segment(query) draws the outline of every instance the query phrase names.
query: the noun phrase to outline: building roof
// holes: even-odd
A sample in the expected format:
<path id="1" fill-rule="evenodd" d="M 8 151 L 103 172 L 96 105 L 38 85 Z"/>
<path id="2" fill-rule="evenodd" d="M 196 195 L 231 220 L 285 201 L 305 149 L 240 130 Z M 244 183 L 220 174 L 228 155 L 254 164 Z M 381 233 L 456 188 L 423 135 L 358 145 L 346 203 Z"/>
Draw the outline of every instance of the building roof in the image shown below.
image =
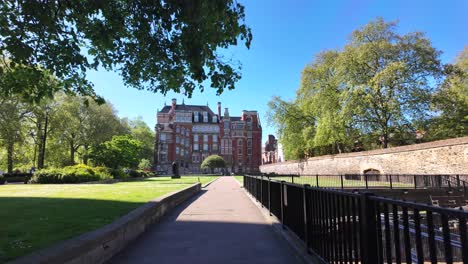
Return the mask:
<path id="1" fill-rule="evenodd" d="M 175 110 L 178 111 L 184 111 L 199 112 L 203 112 L 205 111 L 212 115 L 215 113 L 207 106 L 195 105 L 193 105 L 177 104 Z M 169 112 L 171 109 L 171 105 L 166 105 L 161 109 L 160 113 L 169 113 Z"/>

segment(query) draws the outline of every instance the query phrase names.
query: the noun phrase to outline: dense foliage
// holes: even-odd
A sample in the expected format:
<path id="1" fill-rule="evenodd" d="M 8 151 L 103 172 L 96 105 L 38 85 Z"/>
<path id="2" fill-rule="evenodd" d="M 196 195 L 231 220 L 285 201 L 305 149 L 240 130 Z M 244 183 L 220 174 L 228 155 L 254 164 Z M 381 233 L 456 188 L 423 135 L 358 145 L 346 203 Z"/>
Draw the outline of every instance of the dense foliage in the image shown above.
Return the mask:
<path id="1" fill-rule="evenodd" d="M 204 159 L 201 165 L 201 168 L 204 169 L 210 169 L 212 173 L 213 172 L 215 168 L 224 168 L 226 167 L 226 163 L 224 159 L 221 156 L 217 155 L 211 155 Z"/>
<path id="2" fill-rule="evenodd" d="M 142 145 L 142 150 L 137 153 L 137 162 L 132 162 L 131 166 L 136 168 L 141 159 L 147 159 L 151 164 L 153 156 L 152 149 L 154 138 L 154 132 L 139 118 L 132 120 L 118 117 L 116 111 L 110 103 L 98 104 L 89 97 L 68 95 L 58 92 L 52 99 L 45 99 L 38 103 L 30 102 L 17 95 L 13 95 L 5 97 L 0 96 L 0 171 L 5 170 L 11 173 L 17 170 L 27 173 L 33 167 L 40 169 L 47 167 L 61 167 L 75 164 L 79 162 L 86 164 L 92 162 L 89 157 L 92 149 L 107 141 L 111 141 L 113 136 L 126 135 L 137 141 Z M 126 162 L 119 166 L 125 167 L 130 164 Z"/>
<path id="3" fill-rule="evenodd" d="M 351 33 L 350 41 L 340 50 L 329 50 L 317 54 L 313 62 L 305 67 L 302 73 L 301 84 L 293 101 L 285 101 L 275 96 L 269 103 L 269 121 L 277 127 L 280 141 L 283 146 L 286 159 L 299 159 L 316 155 L 329 154 L 408 144 L 429 140 L 468 135 L 468 106 L 467 64 L 468 51 L 466 47 L 455 65 L 443 65 L 439 58 L 441 53 L 432 46 L 430 40 L 419 32 L 398 35 L 395 22 L 386 22 L 380 18 Z"/>
<path id="4" fill-rule="evenodd" d="M 36 172 L 29 182 L 30 183 L 50 184 L 65 183 L 77 183 L 94 181 L 98 181 L 102 180 L 111 179 L 112 177 L 107 169 L 99 168 L 95 169 L 86 165 L 80 164 L 79 165 L 67 166 L 62 168 L 58 168 L 44 169 Z"/>
<path id="5" fill-rule="evenodd" d="M 208 79 L 219 94 L 225 89 L 234 89 L 234 84 L 240 77 L 238 64 L 222 57 L 220 51 L 241 41 L 249 48 L 252 37 L 250 30 L 244 23 L 244 7 L 235 1 L 230 0 L 212 1 L 126 1 L 41 1 L 31 0 L 21 1 L 9 0 L 0 2 L 0 56 L 9 59 L 8 66 L 22 65 L 21 74 L 23 78 L 34 84 L 35 89 L 25 89 L 19 86 L 10 89 L 0 85 L 0 92 L 19 94 L 31 100 L 37 101 L 50 93 L 49 87 L 38 85 L 46 79 L 42 71 L 48 71 L 61 81 L 60 86 L 61 90 L 77 92 L 85 96 L 97 97 L 90 82 L 86 78 L 86 71 L 100 67 L 110 70 L 118 70 L 127 86 L 165 93 L 171 90 L 179 92 L 183 89 L 190 97 L 195 88 L 202 90 L 204 81 Z M 0 77 L 6 72 L 0 71 Z"/>
<path id="6" fill-rule="evenodd" d="M 104 142 L 98 145 L 93 148 L 90 154 L 91 158 L 97 164 L 106 166 L 112 168 L 125 167 L 136 168 L 140 161 L 139 157 L 142 150 L 142 143 L 139 141 L 134 139 L 130 136 L 126 135 L 120 136 L 113 136 L 112 140 Z"/>

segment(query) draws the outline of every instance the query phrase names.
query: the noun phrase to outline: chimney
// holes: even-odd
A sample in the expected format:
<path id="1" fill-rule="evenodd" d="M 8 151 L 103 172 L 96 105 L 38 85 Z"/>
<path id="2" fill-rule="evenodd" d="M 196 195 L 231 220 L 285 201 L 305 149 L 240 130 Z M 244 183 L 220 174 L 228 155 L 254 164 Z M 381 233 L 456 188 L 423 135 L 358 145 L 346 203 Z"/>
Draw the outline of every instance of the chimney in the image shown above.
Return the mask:
<path id="1" fill-rule="evenodd" d="M 177 102 L 176 98 L 173 98 L 172 101 L 171 112 L 175 112 L 175 110 Z"/>
<path id="2" fill-rule="evenodd" d="M 225 118 L 229 118 L 229 115 L 228 108 L 225 108 L 224 115 Z"/>
<path id="3" fill-rule="evenodd" d="M 218 114 L 218 118 L 221 118 L 221 102 L 218 102 L 217 106 Z"/>

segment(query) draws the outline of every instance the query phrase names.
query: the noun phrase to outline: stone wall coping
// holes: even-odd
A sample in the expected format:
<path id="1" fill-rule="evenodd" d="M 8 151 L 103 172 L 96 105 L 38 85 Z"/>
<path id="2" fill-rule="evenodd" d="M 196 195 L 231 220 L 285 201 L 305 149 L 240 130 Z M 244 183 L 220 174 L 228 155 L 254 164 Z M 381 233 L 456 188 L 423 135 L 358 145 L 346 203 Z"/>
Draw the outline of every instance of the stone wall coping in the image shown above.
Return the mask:
<path id="1" fill-rule="evenodd" d="M 133 210 L 122 217 L 117 219 L 111 223 L 100 228 L 61 242 L 48 248 L 43 249 L 26 256 L 23 256 L 9 263 L 13 264 L 40 263 L 71 263 L 75 264 L 82 263 L 103 263 L 115 255 L 147 229 L 152 224 L 156 222 L 169 210 L 201 191 L 201 183 L 196 183 L 181 190 L 170 193 L 152 200 L 145 204 Z"/>
<path id="2" fill-rule="evenodd" d="M 380 149 L 358 152 L 354 152 L 346 153 L 331 155 L 326 155 L 314 157 L 309 158 L 305 160 L 291 160 L 279 163 L 265 164 L 260 166 L 267 168 L 272 166 L 283 165 L 298 163 L 317 160 L 328 159 L 336 159 L 354 157 L 369 156 L 382 155 L 396 153 L 416 151 L 428 149 L 438 148 L 459 145 L 468 145 L 468 136 L 466 137 L 462 137 L 435 141 L 424 143 L 402 146 L 388 148 L 386 149 Z"/>

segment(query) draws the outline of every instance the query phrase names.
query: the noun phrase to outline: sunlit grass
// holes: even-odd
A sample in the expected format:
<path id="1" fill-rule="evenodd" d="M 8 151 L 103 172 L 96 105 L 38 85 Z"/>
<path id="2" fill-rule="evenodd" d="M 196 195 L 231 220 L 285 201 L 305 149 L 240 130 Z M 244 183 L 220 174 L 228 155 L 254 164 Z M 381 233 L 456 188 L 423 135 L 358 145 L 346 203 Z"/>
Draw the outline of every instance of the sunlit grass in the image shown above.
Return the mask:
<path id="1" fill-rule="evenodd" d="M 160 177 L 109 184 L 48 184 L 18 185 L 0 185 L 0 192 L 0 263 L 51 245 L 59 241 L 73 237 L 85 232 L 93 230 L 111 222 L 152 199 L 189 186 L 200 181 L 203 185 L 218 177 L 194 176 L 190 176 L 179 179 L 172 179 L 168 177 Z"/>

